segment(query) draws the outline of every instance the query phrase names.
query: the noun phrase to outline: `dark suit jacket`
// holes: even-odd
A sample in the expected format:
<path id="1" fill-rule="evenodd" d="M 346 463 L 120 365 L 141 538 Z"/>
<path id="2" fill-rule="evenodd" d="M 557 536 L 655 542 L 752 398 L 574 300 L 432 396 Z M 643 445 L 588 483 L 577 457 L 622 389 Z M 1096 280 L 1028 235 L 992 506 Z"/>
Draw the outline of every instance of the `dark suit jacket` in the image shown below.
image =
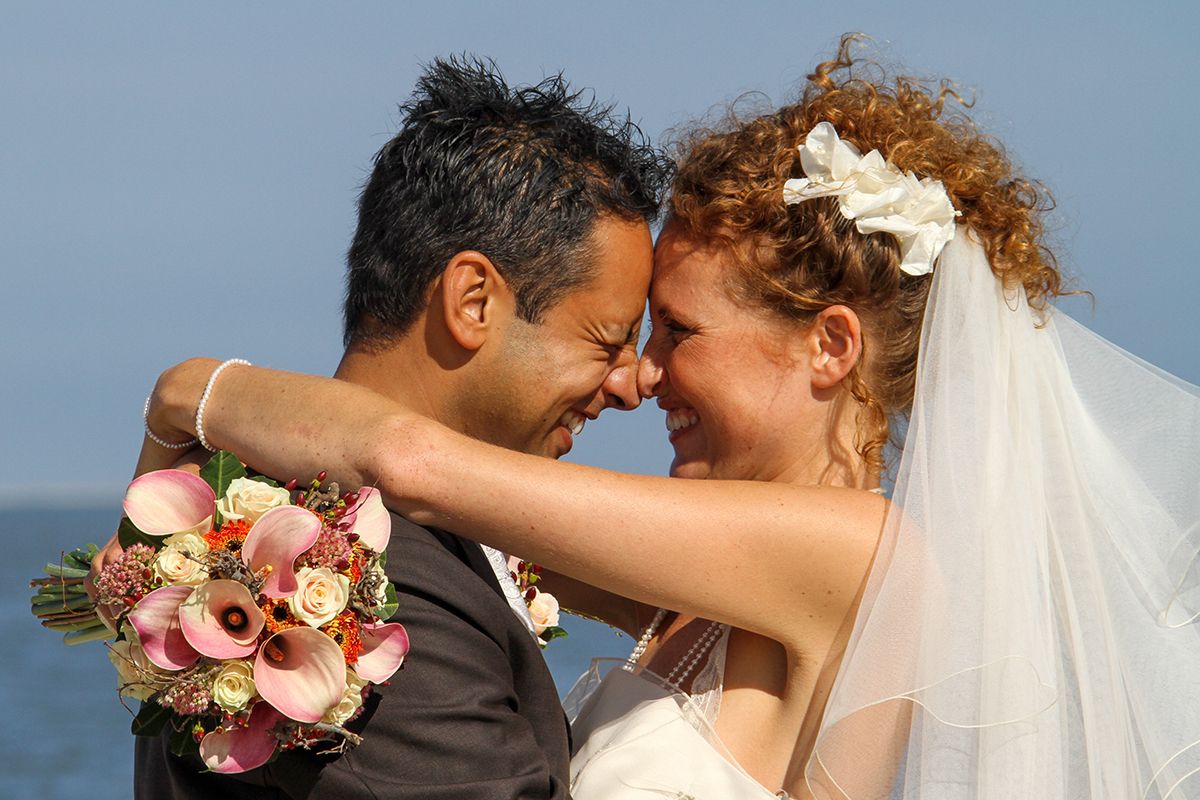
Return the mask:
<path id="1" fill-rule="evenodd" d="M 135 749 L 135 796 L 140 800 L 167 798 L 277 798 L 281 800 L 324 800 L 328 798 L 368 798 L 416 800 L 504 800 L 508 798 L 565 800 L 568 796 L 569 732 L 555 688 L 536 643 L 508 606 L 486 558 L 477 544 L 442 531 L 425 529 L 393 515 L 393 532 L 388 549 L 387 572 L 397 588 L 399 607 L 395 620 L 402 622 L 410 633 L 411 649 L 403 668 L 367 700 L 365 713 L 348 727 L 362 732 L 364 743 L 337 758 L 295 750 L 256 770 L 236 776 L 202 772 L 203 764 L 195 757 L 183 759 L 170 754 L 167 737 L 138 738 Z"/>

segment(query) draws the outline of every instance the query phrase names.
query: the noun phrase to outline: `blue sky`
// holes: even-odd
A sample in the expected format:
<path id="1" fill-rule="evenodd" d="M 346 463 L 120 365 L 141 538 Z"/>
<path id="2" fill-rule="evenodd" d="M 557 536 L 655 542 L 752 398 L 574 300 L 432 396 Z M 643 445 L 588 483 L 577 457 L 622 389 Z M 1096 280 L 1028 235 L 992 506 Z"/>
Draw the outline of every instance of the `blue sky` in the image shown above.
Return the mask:
<path id="1" fill-rule="evenodd" d="M 1091 4 L 1083 12 L 1052 3 L 723 3 L 319 4 L 7 3 L 0 33 L 0 342 L 0 456 L 0 503 L 117 501 L 140 444 L 141 405 L 159 370 L 189 355 L 240 356 L 266 365 L 328 373 L 340 355 L 339 313 L 343 258 L 354 225 L 354 201 L 374 153 L 397 128 L 396 105 L 407 97 L 422 63 L 438 55 L 467 51 L 494 57 L 513 82 L 533 82 L 562 69 L 573 83 L 626 107 L 655 138 L 751 90 L 782 103 L 844 30 L 873 34 L 879 56 L 923 76 L 952 78 L 977 93 L 976 119 L 1058 198 L 1054 240 L 1063 263 L 1096 298 L 1095 308 L 1073 301 L 1070 310 L 1108 338 L 1193 383 L 1200 382 L 1196 342 L 1200 276 L 1193 236 L 1200 174 L 1196 152 L 1199 11 L 1185 3 Z M 571 458 L 618 469 L 662 473 L 670 459 L 661 416 L 652 406 L 590 424 Z"/>

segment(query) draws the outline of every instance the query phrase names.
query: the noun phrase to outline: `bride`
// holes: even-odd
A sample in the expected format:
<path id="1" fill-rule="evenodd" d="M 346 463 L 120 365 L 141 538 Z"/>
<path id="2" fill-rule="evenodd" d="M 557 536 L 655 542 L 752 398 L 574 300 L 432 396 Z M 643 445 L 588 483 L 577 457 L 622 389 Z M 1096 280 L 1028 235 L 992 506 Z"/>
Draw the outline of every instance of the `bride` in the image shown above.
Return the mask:
<path id="1" fill-rule="evenodd" d="M 945 108 L 955 96 L 907 79 L 888 80 L 852 59 L 847 39 L 837 58 L 816 68 L 797 103 L 717 131 L 697 131 L 685 145 L 656 259 L 650 302 L 652 332 L 640 365 L 639 390 L 663 409 L 675 454 L 670 478 L 633 476 L 533 457 L 481 443 L 404 412 L 367 390 L 330 380 L 247 367 L 224 370 L 203 414 L 207 439 L 270 474 L 302 475 L 324 469 L 345 482 L 378 485 L 391 508 L 418 523 L 460 532 L 553 570 L 545 585 L 565 600 L 635 632 L 638 642 L 628 661 L 595 682 L 576 722 L 572 796 L 582 799 L 631 797 L 1181 798 L 1200 795 L 1200 645 L 1195 624 L 1200 508 L 1200 393 L 1098 339 L 1048 303 L 1063 291 L 1053 258 L 1041 242 L 1045 198 L 965 116 Z M 198 358 L 163 373 L 150 423 L 156 430 L 193 433 L 194 403 L 215 363 Z M 909 418 L 893 496 L 882 498 L 883 448 L 899 418 Z M 330 407 L 319 429 L 301 422 Z"/>

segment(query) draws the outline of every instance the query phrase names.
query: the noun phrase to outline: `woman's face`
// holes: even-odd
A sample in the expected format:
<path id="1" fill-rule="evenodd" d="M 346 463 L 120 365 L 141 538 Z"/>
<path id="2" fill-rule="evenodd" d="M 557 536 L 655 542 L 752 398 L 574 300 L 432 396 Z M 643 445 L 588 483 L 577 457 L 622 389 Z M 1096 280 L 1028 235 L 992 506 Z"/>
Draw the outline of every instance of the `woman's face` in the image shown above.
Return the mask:
<path id="1" fill-rule="evenodd" d="M 670 472 L 675 477 L 768 480 L 790 480 L 795 476 L 818 434 L 806 355 L 807 339 L 802 328 L 741 305 L 731 297 L 725 283 L 731 266 L 728 254 L 688 239 L 669 223 L 658 239 L 650 298 L 651 334 L 639 364 L 638 387 L 644 397 L 654 397 L 667 414 L 666 423 L 675 455 Z"/>

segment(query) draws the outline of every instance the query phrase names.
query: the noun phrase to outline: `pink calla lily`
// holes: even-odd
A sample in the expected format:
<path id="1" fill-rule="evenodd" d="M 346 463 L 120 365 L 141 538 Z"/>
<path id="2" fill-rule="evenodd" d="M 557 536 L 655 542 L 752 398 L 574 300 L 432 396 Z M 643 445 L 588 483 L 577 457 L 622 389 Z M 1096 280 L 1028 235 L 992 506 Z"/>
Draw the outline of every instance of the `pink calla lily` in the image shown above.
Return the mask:
<path id="1" fill-rule="evenodd" d="M 242 658 L 250 655 L 255 651 L 258 636 L 265 623 L 265 618 L 246 586 L 236 580 L 218 579 L 195 588 L 178 609 L 179 623 L 183 634 L 189 644 L 202 655 L 218 659 Z"/>
<path id="2" fill-rule="evenodd" d="M 314 513 L 300 506 L 281 506 L 268 511 L 254 523 L 242 547 L 242 557 L 255 573 L 269 567 L 261 593 L 273 599 L 290 597 L 298 588 L 294 567 L 295 560 L 316 542 L 322 527 L 321 520 Z"/>
<path id="3" fill-rule="evenodd" d="M 264 642 L 255 661 L 253 676 L 256 688 L 262 698 L 287 717 L 302 722 L 315 723 L 342 698 L 346 684 L 346 667 L 341 648 L 328 636 L 319 630 L 308 626 L 301 626 L 280 631 Z"/>
<path id="4" fill-rule="evenodd" d="M 259 702 L 254 707 L 246 727 L 219 728 L 206 734 L 200 743 L 200 757 L 211 771 L 224 774 L 245 772 L 260 766 L 269 760 L 278 743 L 277 739 L 271 735 L 271 729 L 284 718 L 278 711 L 265 702 Z"/>
<path id="5" fill-rule="evenodd" d="M 143 649 L 148 659 L 162 669 L 176 671 L 190 666 L 196 662 L 200 655 L 188 642 L 180 626 L 179 609 L 192 593 L 193 587 L 174 585 L 154 590 L 141 599 L 129 614 L 129 621 L 137 632 Z"/>
<path id="6" fill-rule="evenodd" d="M 391 522 L 390 514 L 383 504 L 381 494 L 377 489 L 366 487 L 359 490 L 359 497 L 354 507 L 347 513 L 346 518 L 351 521 L 350 531 L 358 535 L 361 542 L 373 550 L 381 553 L 385 551 L 390 540 Z"/>
<path id="7" fill-rule="evenodd" d="M 137 478 L 130 484 L 123 502 L 123 511 L 138 529 L 147 534 L 158 536 L 190 531 L 203 532 L 208 529 L 214 514 L 216 496 L 208 483 L 198 476 L 181 470 L 167 469 L 147 473 Z"/>
<path id="8" fill-rule="evenodd" d="M 403 625 L 398 623 L 363 624 L 362 642 L 363 648 L 354 667 L 355 672 L 364 679 L 378 684 L 388 680 L 401 666 L 410 646 L 408 634 Z"/>

